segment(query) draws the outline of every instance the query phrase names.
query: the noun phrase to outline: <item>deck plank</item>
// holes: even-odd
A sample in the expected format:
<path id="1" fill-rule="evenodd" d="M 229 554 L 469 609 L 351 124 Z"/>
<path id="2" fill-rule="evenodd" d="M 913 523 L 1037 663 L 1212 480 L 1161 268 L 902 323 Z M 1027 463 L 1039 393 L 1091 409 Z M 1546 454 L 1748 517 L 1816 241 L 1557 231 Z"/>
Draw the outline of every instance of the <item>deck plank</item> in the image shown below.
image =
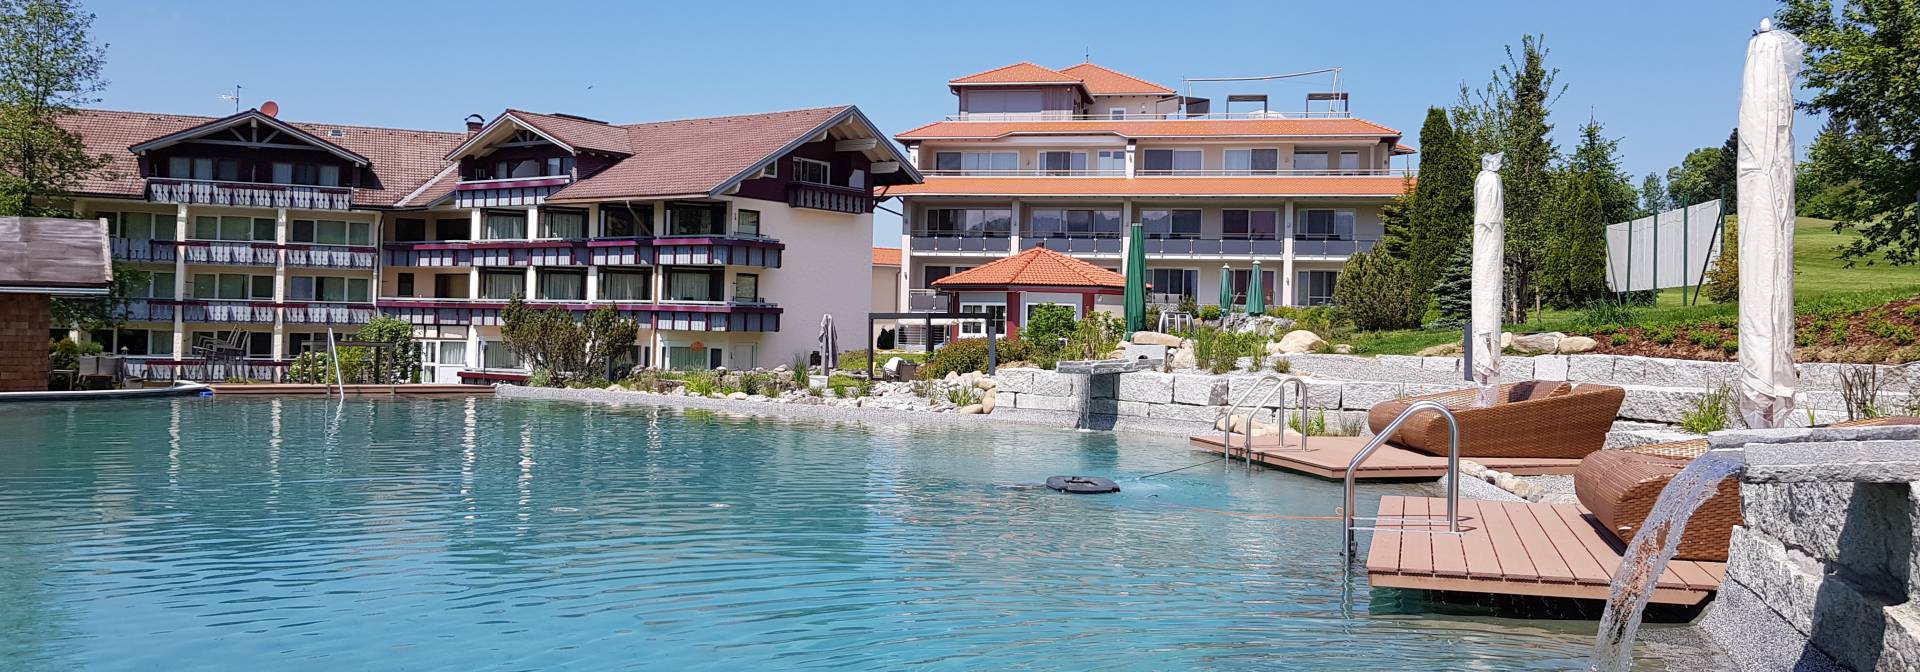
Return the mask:
<path id="1" fill-rule="evenodd" d="M 1675 559 L 1669 562 L 1668 567 L 1685 584 L 1691 586 L 1698 586 L 1717 585 L 1718 581 L 1695 561 Z"/>
<path id="2" fill-rule="evenodd" d="M 1399 571 L 1400 533 L 1377 529 L 1373 534 L 1368 551 L 1366 564 L 1370 572 L 1381 571 Z M 1400 515 L 1406 497 L 1390 495 L 1381 497 L 1379 516 Z"/>
<path id="3" fill-rule="evenodd" d="M 1463 535 L 1449 532 L 1443 527 L 1447 512 L 1445 500 L 1437 499 L 1431 501 L 1429 510 L 1434 519 L 1435 527 L 1432 535 L 1433 563 L 1433 571 L 1436 575 L 1447 576 L 1468 576 L 1467 563 L 1464 551 Z M 1464 512 L 1455 511 L 1456 516 L 1464 518 Z M 1463 532 L 1467 523 L 1463 518 L 1461 524 Z"/>
<path id="4" fill-rule="evenodd" d="M 1516 532 L 1505 511 L 1497 502 L 1483 501 L 1479 503 L 1481 512 L 1487 519 L 1488 529 L 1503 576 L 1511 579 L 1536 581 L 1542 578 L 1525 549 L 1525 545 Z"/>
<path id="5" fill-rule="evenodd" d="M 1563 521 L 1602 568 L 1606 581 L 1610 583 L 1618 568 L 1621 556 L 1603 535 L 1609 534 L 1590 521 L 1578 507 L 1570 505 L 1553 505 L 1553 510 Z"/>
<path id="6" fill-rule="evenodd" d="M 1466 500 L 1461 502 L 1464 533 L 1461 538 L 1464 558 L 1468 575 L 1479 577 L 1502 577 L 1502 570 L 1483 514 L 1477 501 Z"/>
<path id="7" fill-rule="evenodd" d="M 1575 576 L 1538 522 L 1522 503 L 1502 502 L 1498 504 L 1504 509 L 1536 570 L 1543 579 L 1554 581 L 1571 582 L 1575 580 Z"/>
<path id="8" fill-rule="evenodd" d="M 1580 542 L 1566 522 L 1549 506 L 1525 506 L 1521 509 L 1532 516 L 1574 576 L 1577 581 L 1607 583 L 1611 579 L 1600 562 L 1585 545 Z"/>
<path id="9" fill-rule="evenodd" d="M 1433 566 L 1433 536 L 1425 527 L 1421 519 L 1427 518 L 1429 499 L 1422 497 L 1404 499 L 1402 516 L 1408 519 L 1408 523 L 1395 523 L 1413 531 L 1401 533 L 1400 554 L 1401 571 L 1423 574 L 1431 573 Z"/>
<path id="10" fill-rule="evenodd" d="M 1255 461 L 1270 467 L 1329 478 L 1343 478 L 1350 460 L 1369 442 L 1370 437 L 1311 437 L 1307 442 L 1307 450 L 1301 450 L 1297 444 L 1285 445 L 1276 436 L 1255 437 L 1252 443 Z M 1437 478 L 1446 474 L 1446 458 L 1386 445 L 1379 448 L 1359 470 L 1355 477 L 1363 479 Z M 1553 458 L 1471 458 L 1491 468 L 1520 475 L 1571 474 L 1580 460 Z M 1222 444 L 1221 434 L 1209 433 L 1190 436 L 1190 444 L 1195 448 L 1218 454 Z M 1245 437 L 1234 436 L 1232 452 L 1237 460 L 1246 453 Z"/>

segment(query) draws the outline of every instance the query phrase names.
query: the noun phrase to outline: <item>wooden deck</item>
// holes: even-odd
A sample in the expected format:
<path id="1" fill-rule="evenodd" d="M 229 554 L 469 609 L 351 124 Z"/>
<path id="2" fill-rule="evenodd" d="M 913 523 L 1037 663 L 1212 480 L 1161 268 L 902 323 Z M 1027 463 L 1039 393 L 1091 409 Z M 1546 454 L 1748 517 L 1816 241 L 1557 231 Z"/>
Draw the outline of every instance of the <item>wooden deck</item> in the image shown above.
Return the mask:
<path id="1" fill-rule="evenodd" d="M 1299 450 L 1298 443 L 1289 443 L 1284 451 L 1277 436 L 1262 436 L 1253 440 L 1254 462 L 1270 467 L 1332 479 L 1343 479 L 1349 462 L 1369 442 L 1369 437 L 1309 437 L 1306 451 Z M 1436 479 L 1446 474 L 1446 459 L 1384 444 L 1358 469 L 1356 480 Z M 1464 457 L 1492 469 L 1520 475 L 1571 474 L 1580 462 L 1576 459 L 1538 458 L 1494 458 Z M 1218 453 L 1221 448 L 1221 434 L 1211 434 L 1190 436 L 1190 443 L 1197 448 Z M 1244 436 L 1235 435 L 1232 452 L 1236 460 L 1245 457 Z"/>
<path id="2" fill-rule="evenodd" d="M 1376 530 L 1365 558 L 1370 584 L 1377 587 L 1582 599 L 1607 599 L 1612 578 L 1620 563 L 1624 547 L 1579 506 L 1461 500 L 1461 535 Z M 1712 596 L 1724 577 L 1725 563 L 1673 560 L 1658 582 L 1651 602 L 1695 606 Z M 1446 502 L 1441 498 L 1386 496 L 1381 501 L 1379 516 L 1430 519 L 1433 523 L 1379 521 L 1376 527 L 1446 531 Z"/>
<path id="3" fill-rule="evenodd" d="M 359 385 L 350 384 L 344 386 L 344 393 L 351 396 L 490 395 L 495 393 L 491 385 L 444 384 Z M 216 396 L 243 395 L 323 395 L 335 393 L 334 386 L 313 384 L 211 384 L 210 388 Z"/>

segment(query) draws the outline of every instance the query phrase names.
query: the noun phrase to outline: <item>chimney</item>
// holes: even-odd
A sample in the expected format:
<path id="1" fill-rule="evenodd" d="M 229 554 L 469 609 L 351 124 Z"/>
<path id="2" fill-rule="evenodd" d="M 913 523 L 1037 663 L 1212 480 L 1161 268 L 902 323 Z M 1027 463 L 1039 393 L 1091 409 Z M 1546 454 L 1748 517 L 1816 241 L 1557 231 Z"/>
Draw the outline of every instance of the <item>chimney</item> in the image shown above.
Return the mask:
<path id="1" fill-rule="evenodd" d="M 466 130 L 468 137 L 471 137 L 479 132 L 482 128 L 484 124 L 484 117 L 477 114 L 470 114 L 465 119 Z"/>

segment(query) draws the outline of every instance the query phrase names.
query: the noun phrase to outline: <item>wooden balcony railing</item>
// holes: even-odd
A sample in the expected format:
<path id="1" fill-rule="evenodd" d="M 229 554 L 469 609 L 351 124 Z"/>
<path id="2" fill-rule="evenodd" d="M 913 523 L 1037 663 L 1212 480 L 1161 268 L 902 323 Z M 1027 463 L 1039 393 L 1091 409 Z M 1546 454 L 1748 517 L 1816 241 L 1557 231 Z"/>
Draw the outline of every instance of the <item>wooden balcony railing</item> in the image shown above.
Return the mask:
<path id="1" fill-rule="evenodd" d="M 147 178 L 149 200 L 160 203 L 255 207 L 289 208 L 307 210 L 347 210 L 351 208 L 351 188 L 338 187 L 162 178 Z"/>
<path id="2" fill-rule="evenodd" d="M 789 206 L 854 214 L 870 213 L 873 208 L 873 200 L 870 191 L 843 187 L 795 182 L 788 185 Z"/>

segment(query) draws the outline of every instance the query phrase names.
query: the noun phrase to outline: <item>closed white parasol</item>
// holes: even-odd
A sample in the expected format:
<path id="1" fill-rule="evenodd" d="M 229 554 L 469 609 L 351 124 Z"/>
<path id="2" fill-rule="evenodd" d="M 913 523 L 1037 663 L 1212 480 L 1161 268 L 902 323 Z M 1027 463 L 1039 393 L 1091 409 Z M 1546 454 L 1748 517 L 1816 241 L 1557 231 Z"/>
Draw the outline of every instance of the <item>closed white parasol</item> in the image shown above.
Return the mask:
<path id="1" fill-rule="evenodd" d="M 1804 45 L 1789 32 L 1774 30 L 1770 20 L 1763 20 L 1748 46 L 1738 121 L 1737 183 L 1739 223 L 1739 406 L 1742 417 L 1751 428 L 1782 427 L 1792 415 L 1796 377 L 1792 356 L 1795 332 L 1793 258 L 1795 169 L 1793 135 L 1793 84 L 1802 63 Z"/>
<path id="2" fill-rule="evenodd" d="M 1483 155 L 1482 169 L 1475 182 L 1475 211 L 1472 247 L 1471 322 L 1471 343 L 1472 377 L 1481 389 L 1481 406 L 1489 406 L 1495 403 L 1499 372 L 1500 338 L 1502 326 L 1504 255 L 1504 190 L 1498 171 L 1502 168 L 1503 154 Z"/>

